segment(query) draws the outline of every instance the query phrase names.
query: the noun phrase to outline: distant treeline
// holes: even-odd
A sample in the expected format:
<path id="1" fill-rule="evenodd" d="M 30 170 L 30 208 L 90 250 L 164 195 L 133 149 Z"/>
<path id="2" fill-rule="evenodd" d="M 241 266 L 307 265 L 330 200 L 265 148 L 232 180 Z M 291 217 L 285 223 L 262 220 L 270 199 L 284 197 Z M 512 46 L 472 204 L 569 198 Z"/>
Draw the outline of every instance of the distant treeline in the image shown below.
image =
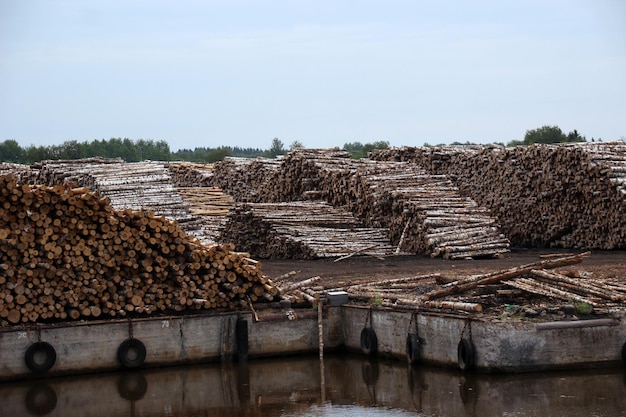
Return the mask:
<path id="1" fill-rule="evenodd" d="M 166 141 L 141 140 L 133 140 L 126 138 L 112 138 L 108 140 L 94 140 L 90 142 L 67 141 L 60 145 L 46 146 L 34 146 L 22 147 L 17 141 L 10 139 L 0 143 L 0 162 L 30 164 L 46 160 L 52 160 L 63 159 L 70 160 L 94 157 L 115 158 L 120 158 L 127 162 L 135 162 L 144 160 L 165 161 L 184 161 L 202 163 L 209 163 L 218 161 L 228 156 L 253 158 L 261 156 L 271 158 L 285 154 L 290 150 L 303 147 L 298 141 L 293 142 L 289 149 L 285 149 L 284 144 L 278 138 L 274 138 L 269 149 L 231 147 L 221 146 L 216 148 L 204 147 L 197 147 L 193 149 L 180 149 L 175 152 L 171 151 L 169 145 Z M 345 143 L 344 148 L 356 158 L 367 156 L 367 152 L 377 148 L 385 148 L 389 146 L 388 142 L 378 142 L 363 144 L 359 142 Z"/>
<path id="2" fill-rule="evenodd" d="M 65 159 L 69 160 L 93 157 L 120 158 L 127 162 L 135 162 L 143 160 L 166 161 L 184 161 L 202 163 L 212 163 L 223 159 L 228 156 L 253 158 L 261 156 L 271 158 L 285 154 L 291 150 L 305 147 L 298 141 L 294 141 L 287 150 L 279 138 L 274 138 L 269 149 L 249 148 L 222 146 L 214 148 L 208 147 L 197 147 L 193 149 L 180 149 L 175 152 L 171 152 L 169 145 L 165 140 L 157 141 L 140 139 L 136 140 L 117 138 L 112 138 L 108 140 L 94 140 L 90 142 L 67 141 L 60 145 L 46 146 L 30 146 L 23 148 L 16 140 L 10 139 L 0 143 L 0 162 L 30 164 L 45 160 Z M 526 131 L 524 140 L 507 142 L 507 146 L 529 145 L 535 143 L 583 142 L 587 140 L 575 130 L 566 134 L 557 126 L 546 126 Z M 349 152 L 353 158 L 361 158 L 366 157 L 370 151 L 377 149 L 385 149 L 389 147 L 389 141 L 378 141 L 363 144 L 357 141 L 344 144 L 343 149 Z M 470 142 L 454 142 L 453 145 L 477 145 Z M 504 146 L 502 142 L 497 144 Z"/>
<path id="3" fill-rule="evenodd" d="M 66 141 L 60 145 L 46 146 L 34 146 L 22 147 L 17 141 L 10 139 L 0 143 L 0 161 L 25 164 L 30 164 L 41 161 L 48 160 L 65 159 L 70 160 L 93 157 L 120 158 L 128 162 L 135 162 L 144 160 L 167 161 L 178 160 L 203 163 L 212 157 L 222 156 L 218 160 L 226 156 L 254 157 L 258 156 L 269 155 L 267 151 L 250 148 L 228 147 L 212 148 L 204 147 L 192 149 L 181 149 L 175 152 L 171 151 L 169 145 L 166 141 L 141 140 L 133 140 L 126 138 L 112 138 L 108 140 L 94 140 L 90 142 Z"/>

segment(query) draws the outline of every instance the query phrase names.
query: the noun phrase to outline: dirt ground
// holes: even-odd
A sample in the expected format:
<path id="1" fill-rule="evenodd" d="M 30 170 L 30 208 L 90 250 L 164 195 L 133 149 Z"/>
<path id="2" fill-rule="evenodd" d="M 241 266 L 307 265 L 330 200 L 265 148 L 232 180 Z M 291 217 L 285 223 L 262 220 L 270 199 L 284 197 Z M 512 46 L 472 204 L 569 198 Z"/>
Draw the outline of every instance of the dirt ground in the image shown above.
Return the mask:
<path id="1" fill-rule="evenodd" d="M 332 286 L 342 282 L 376 278 L 385 279 L 406 277 L 436 273 L 452 278 L 458 278 L 498 271 L 544 260 L 542 256 L 554 254 L 565 255 L 582 253 L 565 250 L 535 249 L 528 250 L 522 249 L 505 254 L 502 259 L 450 260 L 420 256 L 394 256 L 383 259 L 367 256 L 354 257 L 337 262 L 332 259 L 325 259 L 305 261 L 291 260 L 262 260 L 262 271 L 272 279 L 295 270 L 297 279 L 318 276 L 322 277 L 324 285 Z M 626 282 L 626 251 L 593 251 L 582 263 L 561 268 L 561 270 L 574 270 L 591 273 L 594 278 L 620 278 Z"/>
<path id="2" fill-rule="evenodd" d="M 325 289 L 337 288 L 357 284 L 361 281 L 375 281 L 380 280 L 438 274 L 447 282 L 471 276 L 501 271 L 546 260 L 553 255 L 564 256 L 582 253 L 563 250 L 549 250 L 515 250 L 498 259 L 450 260 L 420 256 L 396 256 L 383 259 L 365 256 L 354 257 L 337 262 L 332 259 L 326 259 L 310 261 L 287 261 L 269 260 L 262 263 L 262 271 L 271 278 L 278 279 L 284 274 L 295 272 L 288 280 L 298 281 L 319 275 L 323 280 L 315 285 L 323 285 Z M 535 320 L 545 320 L 565 318 L 565 308 L 571 301 L 545 297 L 523 291 L 517 291 L 503 296 L 497 295 L 486 296 L 477 289 L 453 296 L 453 301 L 480 303 L 482 310 L 479 316 L 491 318 L 523 317 Z M 559 272 L 567 271 L 576 272 L 587 278 L 592 278 L 597 282 L 626 282 L 626 251 L 594 251 L 580 263 L 557 268 Z M 438 288 L 437 280 L 432 278 L 423 281 L 415 288 L 409 291 L 412 295 L 423 294 Z M 606 315 L 608 305 L 598 304 L 593 308 L 593 316 Z"/>

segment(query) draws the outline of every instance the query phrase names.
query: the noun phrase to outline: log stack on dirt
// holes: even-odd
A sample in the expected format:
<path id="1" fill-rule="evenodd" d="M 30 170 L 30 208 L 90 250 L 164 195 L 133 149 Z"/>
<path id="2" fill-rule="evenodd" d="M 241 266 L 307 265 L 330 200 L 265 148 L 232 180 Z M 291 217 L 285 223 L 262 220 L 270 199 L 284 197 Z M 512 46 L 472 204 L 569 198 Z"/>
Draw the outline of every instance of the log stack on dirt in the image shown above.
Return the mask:
<path id="1" fill-rule="evenodd" d="M 509 242 L 500 232 L 495 218 L 469 198 L 461 196 L 457 187 L 444 176 L 428 174 L 413 164 L 351 159 L 349 153 L 335 149 L 327 150 L 296 150 L 287 155 L 272 179 L 270 184 L 280 184 L 280 191 L 273 194 L 267 189 L 258 194 L 267 195 L 270 200 L 295 201 L 310 198 L 317 198 L 352 212 L 369 227 L 388 229 L 389 242 L 401 252 L 426 254 L 454 259 L 482 256 L 496 256 L 508 251 Z"/>
<path id="2" fill-rule="evenodd" d="M 230 214 L 222 238 L 224 242 L 233 243 L 237 248 L 253 253 L 258 258 L 309 259 L 348 256 L 355 253 L 379 256 L 394 254 L 395 248 L 389 244 L 384 229 L 363 227 L 348 211 L 333 207 L 323 202 L 300 201 L 291 203 L 250 203 L 239 206 Z"/>
<path id="3" fill-rule="evenodd" d="M 498 219 L 502 231 L 515 246 L 614 249 L 626 249 L 626 145 L 622 142 L 609 143 L 586 143 L 522 146 L 511 148 L 496 146 L 471 147 L 459 146 L 446 146 L 411 148 L 397 148 L 373 152 L 371 158 L 378 160 L 411 162 L 433 174 L 449 176 L 459 188 L 462 194 L 471 197 L 480 205 L 488 208 Z"/>
<path id="4" fill-rule="evenodd" d="M 234 252 L 230 245 L 204 245 L 184 232 L 177 223 L 148 211 L 114 210 L 107 199 L 83 187 L 76 188 L 60 185 L 51 186 L 18 184 L 14 175 L 3 175 L 0 179 L 0 319 L 11 324 L 60 321 L 87 318 L 135 317 L 155 313 L 172 314 L 202 309 L 246 307 L 250 302 L 273 300 L 279 291 L 268 278 L 263 275 L 258 262 L 250 259 L 248 254 Z"/>

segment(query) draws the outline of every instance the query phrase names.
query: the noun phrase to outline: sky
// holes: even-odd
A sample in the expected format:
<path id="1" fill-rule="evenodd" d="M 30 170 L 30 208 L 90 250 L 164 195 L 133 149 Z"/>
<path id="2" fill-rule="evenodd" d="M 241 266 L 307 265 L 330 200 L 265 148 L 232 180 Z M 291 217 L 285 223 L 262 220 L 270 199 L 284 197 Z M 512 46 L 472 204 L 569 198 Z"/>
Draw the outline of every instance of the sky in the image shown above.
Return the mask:
<path id="1" fill-rule="evenodd" d="M 277 137 L 288 147 L 296 141 L 308 148 L 342 147 L 345 143 L 387 141 L 393 146 L 417 146 L 457 142 L 490 143 L 523 139 L 526 130 L 557 125 L 566 133 L 575 129 L 583 136 L 606 141 L 626 138 L 626 0 L 177 0 L 0 0 L 0 142 L 13 138 L 23 147 L 59 145 L 68 140 L 87 141 L 117 137 L 168 142 L 171 150 L 226 146 L 267 149 Z"/>

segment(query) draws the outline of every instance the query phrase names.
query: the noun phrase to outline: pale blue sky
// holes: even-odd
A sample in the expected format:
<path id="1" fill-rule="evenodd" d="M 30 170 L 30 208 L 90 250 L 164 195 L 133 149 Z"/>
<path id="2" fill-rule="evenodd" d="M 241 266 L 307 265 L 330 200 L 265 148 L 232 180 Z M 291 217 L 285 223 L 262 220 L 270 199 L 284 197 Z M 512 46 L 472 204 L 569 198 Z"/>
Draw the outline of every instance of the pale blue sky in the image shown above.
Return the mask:
<path id="1" fill-rule="evenodd" d="M 177 0 L 0 0 L 0 140 L 15 139 L 23 146 L 60 144 L 67 140 L 89 141 L 114 137 L 166 140 L 172 149 L 229 146 L 269 148 L 275 136 L 288 145 L 297 139 L 307 147 L 342 146 L 345 142 L 387 140 L 394 146 L 450 143 L 454 141 L 486 143 L 522 139 L 526 130 L 548 124 L 606 141 L 626 137 L 626 0 L 476 0 L 470 1 L 348 0 Z"/>

